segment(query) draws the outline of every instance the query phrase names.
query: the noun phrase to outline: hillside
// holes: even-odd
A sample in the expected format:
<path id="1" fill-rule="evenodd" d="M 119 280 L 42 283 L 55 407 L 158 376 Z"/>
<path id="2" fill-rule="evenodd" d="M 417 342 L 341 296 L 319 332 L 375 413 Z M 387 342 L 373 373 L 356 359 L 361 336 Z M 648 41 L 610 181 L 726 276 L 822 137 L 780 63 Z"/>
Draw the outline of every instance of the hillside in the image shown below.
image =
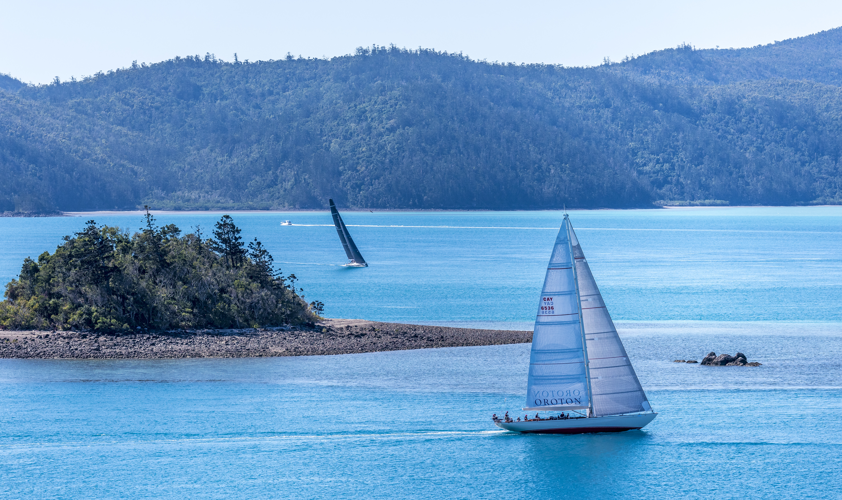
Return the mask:
<path id="1" fill-rule="evenodd" d="M 411 51 L 377 47 L 329 60 L 291 59 L 253 63 L 223 62 L 211 56 L 179 58 L 152 65 L 138 65 L 74 81 L 40 86 L 16 86 L 12 77 L 0 82 L 0 172 L 9 188 L 0 192 L 0 211 L 132 208 L 145 204 L 158 208 L 317 208 L 333 197 L 341 206 L 383 208 L 528 209 L 568 207 L 643 207 L 658 202 L 721 200 L 734 204 L 842 203 L 842 142 L 842 65 L 835 55 L 842 47 L 842 28 L 810 36 L 743 50 L 697 50 L 684 46 L 594 68 L 491 64 L 428 50 Z"/>
<path id="2" fill-rule="evenodd" d="M 839 55 L 842 44 L 842 29 L 837 28 L 812 35 L 749 48 L 695 50 L 688 45 L 651 53 L 625 62 L 624 71 L 675 83 L 684 82 L 698 84 L 725 84 L 745 81 L 777 79 L 805 80 L 837 86 L 842 84 L 842 59 Z"/>

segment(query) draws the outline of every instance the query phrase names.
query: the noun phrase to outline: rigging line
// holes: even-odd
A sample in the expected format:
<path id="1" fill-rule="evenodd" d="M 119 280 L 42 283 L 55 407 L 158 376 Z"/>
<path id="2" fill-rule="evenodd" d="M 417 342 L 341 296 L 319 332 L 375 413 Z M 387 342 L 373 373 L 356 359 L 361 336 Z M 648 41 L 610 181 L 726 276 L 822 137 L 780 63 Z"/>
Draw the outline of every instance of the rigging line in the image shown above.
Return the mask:
<path id="1" fill-rule="evenodd" d="M 607 393 L 603 393 L 597 394 L 600 396 L 606 396 L 622 394 L 637 393 L 643 393 L 643 391 L 641 390 L 634 390 L 630 391 L 624 391 Z"/>
<path id="2" fill-rule="evenodd" d="M 612 365 L 610 366 L 596 367 L 592 369 L 596 371 L 601 370 L 602 370 L 618 368 L 631 367 L 631 365 L 628 361 L 627 363 L 619 365 Z M 628 376 L 626 375 L 621 375 L 621 377 Z"/>
<path id="3" fill-rule="evenodd" d="M 530 363 L 530 365 L 539 365 L 544 366 L 557 365 L 578 364 L 582 364 L 585 362 L 583 361 L 577 361 L 575 362 L 555 363 Z M 550 377 L 555 377 L 555 375 L 550 375 L 552 376 L 547 376 Z"/>

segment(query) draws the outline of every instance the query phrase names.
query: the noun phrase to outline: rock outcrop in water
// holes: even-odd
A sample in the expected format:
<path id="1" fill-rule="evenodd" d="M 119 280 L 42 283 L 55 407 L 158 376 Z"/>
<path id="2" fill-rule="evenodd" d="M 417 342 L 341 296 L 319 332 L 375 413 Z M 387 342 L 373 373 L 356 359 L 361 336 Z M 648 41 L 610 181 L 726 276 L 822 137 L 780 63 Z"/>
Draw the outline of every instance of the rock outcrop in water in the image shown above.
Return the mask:
<path id="1" fill-rule="evenodd" d="M 711 366 L 761 366 L 761 363 L 757 362 L 748 362 L 746 357 L 743 353 L 737 352 L 735 356 L 732 356 L 728 354 L 721 354 L 717 356 L 715 352 L 711 352 L 701 361 L 700 365 Z"/>

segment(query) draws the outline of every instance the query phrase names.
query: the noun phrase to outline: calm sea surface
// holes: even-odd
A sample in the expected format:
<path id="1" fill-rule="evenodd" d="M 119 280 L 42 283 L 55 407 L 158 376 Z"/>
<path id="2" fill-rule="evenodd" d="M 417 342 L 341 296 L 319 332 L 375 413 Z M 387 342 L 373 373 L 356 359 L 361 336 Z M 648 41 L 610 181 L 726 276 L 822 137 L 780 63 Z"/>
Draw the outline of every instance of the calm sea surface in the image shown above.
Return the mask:
<path id="1" fill-rule="evenodd" d="M 644 497 L 779 497 L 840 498 L 842 489 L 842 207 L 809 207 L 570 212 L 573 225 L 658 418 L 643 431 L 590 436 L 524 436 L 498 431 L 489 414 L 523 406 L 529 345 L 441 349 L 322 357 L 224 360 L 94 361 L 0 360 L 0 498 L 347 498 L 542 498 L 586 495 L 597 498 Z M 328 213 L 233 214 L 245 237 L 263 240 L 285 273 L 295 273 L 309 300 L 323 300 L 327 316 L 421 323 L 531 328 L 550 249 L 562 217 L 558 212 L 379 213 L 349 212 L 343 215 L 370 268 L 342 269 L 345 258 Z M 22 258 L 51 250 L 89 218 L 135 231 L 141 224 L 140 214 L 32 219 L 0 219 L 0 285 L 17 276 Z M 673 363 L 673 359 L 699 359 L 709 352 L 743 352 L 764 365 L 757 368 L 712 368 Z M 209 234 L 218 214 L 159 214 L 158 221 Z M 287 218 L 297 226 L 280 227 Z"/>

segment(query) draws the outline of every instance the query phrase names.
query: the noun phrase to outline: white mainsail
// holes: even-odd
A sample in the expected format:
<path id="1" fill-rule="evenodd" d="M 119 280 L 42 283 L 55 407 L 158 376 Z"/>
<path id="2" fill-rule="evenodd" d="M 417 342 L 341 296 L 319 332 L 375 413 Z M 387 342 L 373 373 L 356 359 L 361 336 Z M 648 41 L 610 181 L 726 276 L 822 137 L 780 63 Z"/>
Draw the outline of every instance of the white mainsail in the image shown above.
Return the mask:
<path id="1" fill-rule="evenodd" d="M 649 411 L 651 407 L 633 369 L 594 279 L 569 219 L 566 213 L 548 266 L 533 335 L 528 381 L 526 410 L 560 410 L 589 409 L 589 416 L 595 417 Z"/>
<path id="2" fill-rule="evenodd" d="M 557 237 L 547 270 L 534 329 L 529 366 L 526 410 L 562 410 L 585 409 L 590 407 L 585 348 L 575 271 L 573 263 L 570 224 L 566 215 Z"/>
<path id="3" fill-rule="evenodd" d="M 651 408 L 632 367 L 599 291 L 569 219 L 565 213 L 547 269 L 534 329 L 528 377 L 527 400 L 524 411 L 557 411 L 586 409 L 588 414 L 563 417 L 512 419 L 506 414 L 505 418 L 492 417 L 498 427 L 515 432 L 571 434 L 624 431 L 643 428 L 658 415 Z"/>
<path id="4" fill-rule="evenodd" d="M 575 264 L 581 308 L 590 380 L 592 416 L 614 415 L 652 410 L 650 405 L 632 366 L 594 279 L 577 238 L 571 226 L 569 231 Z"/>

